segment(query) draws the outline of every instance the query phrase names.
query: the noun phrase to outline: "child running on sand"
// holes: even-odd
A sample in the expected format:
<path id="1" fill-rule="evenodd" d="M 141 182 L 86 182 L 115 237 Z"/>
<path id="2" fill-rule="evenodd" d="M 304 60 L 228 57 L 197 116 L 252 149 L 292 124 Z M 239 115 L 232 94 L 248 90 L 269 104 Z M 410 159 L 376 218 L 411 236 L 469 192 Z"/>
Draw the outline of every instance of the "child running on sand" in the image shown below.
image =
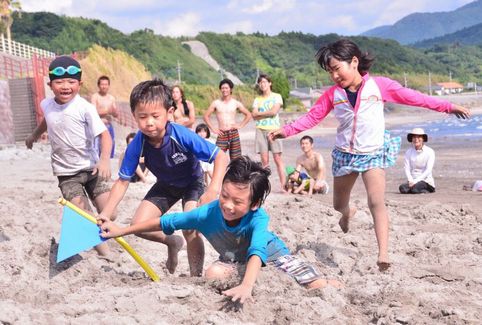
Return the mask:
<path id="1" fill-rule="evenodd" d="M 455 115 L 460 118 L 467 118 L 471 115 L 468 109 L 449 102 L 433 98 L 402 86 L 397 82 L 384 77 L 371 77 L 368 72 L 374 59 L 366 53 L 362 53 L 356 44 L 346 39 L 341 39 L 333 43 L 321 47 L 317 54 L 318 62 L 336 84 L 322 95 L 308 113 L 292 123 L 270 134 L 271 138 L 285 138 L 314 127 L 332 110 L 339 122 L 335 145 L 332 155 L 333 160 L 332 171 L 334 178 L 334 189 L 333 202 L 335 210 L 342 214 L 339 224 L 344 233 L 348 232 L 350 219 L 355 215 L 356 209 L 349 205 L 350 193 L 360 173 L 367 193 L 369 208 L 374 220 L 376 237 L 379 251 L 377 264 L 382 272 L 390 266 L 388 255 L 388 238 L 389 220 L 384 200 L 385 184 L 385 174 L 384 169 L 393 165 L 399 152 L 401 139 L 399 137 L 390 139 L 389 134 L 385 129 L 384 116 L 384 101 L 426 108 Z"/>
<path id="2" fill-rule="evenodd" d="M 311 289 L 323 287 L 328 284 L 339 287 L 340 283 L 334 280 L 329 281 L 322 279 L 314 267 L 305 262 L 298 257 L 291 254 L 283 241 L 274 234 L 268 231 L 269 218 L 262 205 L 270 191 L 269 177 L 270 173 L 269 169 L 262 167 L 261 163 L 251 161 L 246 155 L 231 161 L 225 174 L 219 199 L 189 212 L 169 214 L 124 228 L 120 228 L 107 218 L 103 217 L 97 219 L 102 231 L 101 236 L 105 238 L 162 230 L 165 234 L 170 234 L 179 229 L 197 229 L 202 233 L 220 255 L 219 260 L 210 266 L 206 272 L 206 277 L 210 279 L 224 279 L 232 275 L 235 271 L 235 263 L 246 263 L 246 272 L 240 285 L 223 292 L 226 296 L 232 297 L 232 301 L 238 300 L 242 303 L 248 300 L 252 300 L 252 291 L 260 269 L 267 264 L 273 265 L 295 278 L 297 282 Z"/>
<path id="3" fill-rule="evenodd" d="M 157 177 L 157 181 L 148 192 L 136 211 L 131 224 L 136 224 L 163 215 L 178 201 L 182 198 L 183 210 L 188 211 L 196 207 L 198 202 L 207 203 L 215 199 L 219 191 L 227 163 L 227 156 L 213 144 L 200 137 L 186 127 L 168 121 L 168 116 L 172 114 L 174 104 L 171 95 L 171 89 L 159 79 L 140 82 L 133 90 L 130 97 L 130 106 L 135 119 L 140 130 L 127 148 L 119 173 L 119 177 L 112 187 L 108 201 L 100 216 L 108 219 L 124 196 L 128 188 L 131 177 L 135 174 L 141 156 L 143 156 L 146 167 Z M 200 276 L 202 272 L 204 256 L 203 240 L 198 232 L 185 230 L 183 234 L 187 243 L 187 250 L 191 276 Z M 166 265 L 170 273 L 174 273 L 177 263 L 177 255 L 183 244 L 183 240 L 178 236 L 167 236 L 161 231 L 146 233 L 138 233 L 140 237 L 168 245 L 168 257 Z M 214 162 L 213 178 L 204 193 L 203 176 L 199 161 Z"/>
<path id="4" fill-rule="evenodd" d="M 40 105 L 44 114 L 42 121 L 25 142 L 28 149 L 32 148 L 34 142 L 47 130 L 52 149 L 51 154 L 51 162 L 54 175 L 57 176 L 62 196 L 83 210 L 90 211 L 87 194 L 99 213 L 105 207 L 109 194 L 109 185 L 102 180 L 109 180 L 111 176 L 109 159 L 111 154 L 112 142 L 109 132 L 99 116 L 94 106 L 78 95 L 80 89 L 82 70 L 79 63 L 71 57 L 61 56 L 53 60 L 49 67 L 49 85 L 55 97 L 44 99 Z M 108 255 L 108 247 L 105 242 L 95 247 L 99 255 Z M 101 150 L 100 159 L 97 151 L 94 146 L 94 138 L 99 136 L 101 144 Z M 114 212 L 110 215 L 114 218 Z"/>

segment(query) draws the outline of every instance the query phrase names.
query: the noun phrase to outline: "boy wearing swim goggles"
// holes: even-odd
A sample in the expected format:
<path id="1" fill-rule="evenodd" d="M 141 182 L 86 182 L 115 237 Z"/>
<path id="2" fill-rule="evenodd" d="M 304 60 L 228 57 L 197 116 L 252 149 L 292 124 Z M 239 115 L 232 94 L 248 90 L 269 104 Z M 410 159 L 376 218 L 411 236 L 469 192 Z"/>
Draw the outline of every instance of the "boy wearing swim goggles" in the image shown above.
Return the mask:
<path id="1" fill-rule="evenodd" d="M 90 210 L 89 197 L 99 213 L 103 208 L 108 199 L 110 186 L 102 180 L 107 180 L 111 178 L 110 165 L 110 154 L 112 143 L 109 133 L 100 118 L 94 106 L 78 95 L 82 83 L 81 78 L 82 70 L 79 63 L 69 56 L 61 56 L 53 60 L 49 67 L 49 85 L 55 98 L 45 98 L 40 105 L 44 115 L 42 121 L 25 141 L 27 148 L 31 149 L 34 142 L 47 130 L 52 149 L 51 154 L 51 163 L 54 175 L 58 178 L 59 186 L 63 197 L 82 209 L 88 211 Z M 96 135 L 100 137 L 102 145 L 102 151 L 99 157 L 93 146 Z M 100 255 L 108 255 L 108 246 L 104 243 L 95 247 Z"/>

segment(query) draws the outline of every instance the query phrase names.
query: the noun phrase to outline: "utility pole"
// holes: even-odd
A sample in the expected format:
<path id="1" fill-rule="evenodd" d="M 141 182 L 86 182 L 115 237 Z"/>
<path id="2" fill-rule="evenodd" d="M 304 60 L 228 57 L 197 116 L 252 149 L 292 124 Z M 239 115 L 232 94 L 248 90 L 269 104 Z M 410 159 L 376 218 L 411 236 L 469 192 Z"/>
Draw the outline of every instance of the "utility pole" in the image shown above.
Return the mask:
<path id="1" fill-rule="evenodd" d="M 431 97 L 432 93 L 432 86 L 431 77 L 431 73 L 430 70 L 428 74 L 429 82 L 429 94 Z"/>
<path id="2" fill-rule="evenodd" d="M 225 78 L 224 77 L 224 72 L 223 68 L 219 68 L 221 69 L 219 70 L 221 79 Z"/>
<path id="3" fill-rule="evenodd" d="M 404 87 L 407 88 L 407 74 L 408 73 L 404 72 Z"/>
<path id="4" fill-rule="evenodd" d="M 258 66 L 256 69 L 256 78 L 255 83 L 257 83 L 260 73 Z"/>
<path id="5" fill-rule="evenodd" d="M 178 84 L 181 84 L 182 80 L 181 82 L 181 65 L 178 59 L 177 61 L 177 68 L 178 80 Z"/>
<path id="6" fill-rule="evenodd" d="M 477 82 L 474 83 L 475 95 L 477 96 L 478 95 L 477 86 Z"/>
<path id="7" fill-rule="evenodd" d="M 449 80 L 451 83 L 452 79 L 452 73 L 449 69 Z"/>

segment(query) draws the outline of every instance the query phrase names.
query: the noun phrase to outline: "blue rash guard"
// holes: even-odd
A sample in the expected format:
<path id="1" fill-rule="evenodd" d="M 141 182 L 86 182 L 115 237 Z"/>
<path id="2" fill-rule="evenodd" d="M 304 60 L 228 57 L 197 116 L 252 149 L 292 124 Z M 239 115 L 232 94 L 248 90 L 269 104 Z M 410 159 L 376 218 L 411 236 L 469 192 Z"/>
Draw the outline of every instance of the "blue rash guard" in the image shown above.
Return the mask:
<path id="1" fill-rule="evenodd" d="M 221 211 L 219 199 L 197 208 L 188 212 L 176 213 L 163 215 L 160 219 L 161 230 L 167 235 L 172 234 L 175 230 L 188 229 L 192 229 L 200 231 L 206 238 L 220 255 L 219 260 L 229 262 L 238 262 L 245 263 L 253 255 L 260 257 L 263 265 L 280 257 L 290 253 L 284 242 L 271 232 L 268 229 L 269 218 L 264 209 L 260 208 L 254 211 L 249 212 L 243 216 L 239 224 L 235 227 L 231 227 L 226 224 Z"/>
<path id="2" fill-rule="evenodd" d="M 173 123 L 167 122 L 166 127 L 166 131 L 160 148 L 155 148 L 147 141 L 147 137 L 139 130 L 132 141 L 128 146 L 118 175 L 123 180 L 130 180 L 135 173 L 141 155 L 143 155 L 146 167 L 157 177 L 158 182 L 169 185 L 181 188 L 187 186 L 203 175 L 199 160 L 211 163 L 214 161 L 219 151 L 218 147 L 183 126 Z"/>

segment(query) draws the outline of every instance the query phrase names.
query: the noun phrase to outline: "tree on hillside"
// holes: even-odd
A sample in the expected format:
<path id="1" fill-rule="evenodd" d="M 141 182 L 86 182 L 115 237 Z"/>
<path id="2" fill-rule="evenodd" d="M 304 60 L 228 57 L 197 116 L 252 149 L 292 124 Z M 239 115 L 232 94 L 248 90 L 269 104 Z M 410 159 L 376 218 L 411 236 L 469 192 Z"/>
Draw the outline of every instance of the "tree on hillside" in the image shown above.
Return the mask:
<path id="1" fill-rule="evenodd" d="M 272 85 L 273 91 L 280 94 L 283 99 L 283 102 L 287 102 L 286 101 L 289 96 L 290 88 L 288 79 L 285 74 L 281 69 L 276 69 L 272 74 L 271 76 L 272 80 Z"/>
<path id="2" fill-rule="evenodd" d="M 12 12 L 21 10 L 21 3 L 17 0 L 0 0 L 0 34 L 4 35 L 6 32 L 7 38 L 10 43 L 11 37 L 11 27 L 13 23 Z"/>

